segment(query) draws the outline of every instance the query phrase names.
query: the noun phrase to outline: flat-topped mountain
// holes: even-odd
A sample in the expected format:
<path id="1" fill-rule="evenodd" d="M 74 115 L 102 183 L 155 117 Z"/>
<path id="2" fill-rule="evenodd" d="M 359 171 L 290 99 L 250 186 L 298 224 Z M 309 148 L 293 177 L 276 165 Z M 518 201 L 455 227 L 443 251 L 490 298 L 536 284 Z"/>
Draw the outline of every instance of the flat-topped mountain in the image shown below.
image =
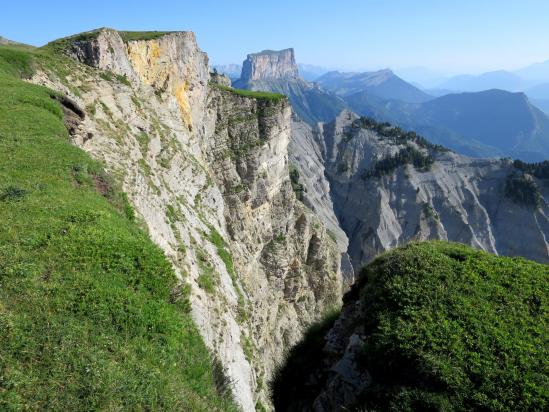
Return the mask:
<path id="1" fill-rule="evenodd" d="M 279 51 L 267 50 L 256 53 L 248 54 L 247 59 L 243 61 L 241 80 L 249 82 L 250 81 L 274 79 L 293 79 L 298 78 L 298 68 L 295 59 L 293 47 Z"/>
<path id="2" fill-rule="evenodd" d="M 294 51 L 291 47 L 280 51 L 265 51 L 253 54 L 249 54 L 243 64 L 241 78 L 233 83 L 234 87 L 250 90 L 282 93 L 288 97 L 295 113 L 304 121 L 311 125 L 332 120 L 346 107 L 345 102 L 333 93 L 325 90 L 317 84 L 310 83 L 301 78 L 295 60 Z"/>

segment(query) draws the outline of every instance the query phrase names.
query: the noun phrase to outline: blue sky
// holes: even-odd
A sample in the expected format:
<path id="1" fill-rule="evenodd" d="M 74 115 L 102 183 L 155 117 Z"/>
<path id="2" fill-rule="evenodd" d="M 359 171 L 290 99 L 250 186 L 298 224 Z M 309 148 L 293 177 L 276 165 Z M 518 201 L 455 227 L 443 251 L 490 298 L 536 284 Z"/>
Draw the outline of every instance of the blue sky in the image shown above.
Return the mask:
<path id="1" fill-rule="evenodd" d="M 0 19 L 0 35 L 30 44 L 41 45 L 55 38 L 103 26 L 127 30 L 191 30 L 196 32 L 200 47 L 208 53 L 212 63 L 241 62 L 247 53 L 267 49 L 294 47 L 299 62 L 345 69 L 399 68 L 421 66 L 446 73 L 477 72 L 496 69 L 511 69 L 549 59 L 549 0 L 491 0 L 462 1 L 404 0 L 274 1 L 146 0 L 121 1 L 88 0 L 16 0 L 2 2 Z"/>

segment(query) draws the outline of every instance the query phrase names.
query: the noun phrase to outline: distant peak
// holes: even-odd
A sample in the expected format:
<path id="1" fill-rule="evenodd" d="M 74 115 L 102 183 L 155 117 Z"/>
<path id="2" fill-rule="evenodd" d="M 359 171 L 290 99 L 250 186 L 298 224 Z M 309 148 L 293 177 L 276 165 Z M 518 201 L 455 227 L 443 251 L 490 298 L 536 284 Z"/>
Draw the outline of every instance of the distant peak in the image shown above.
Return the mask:
<path id="1" fill-rule="evenodd" d="M 0 45 L 15 45 L 22 44 L 17 42 L 16 42 L 6 38 L 2 36 L 0 36 Z"/>
<path id="2" fill-rule="evenodd" d="M 266 50 L 256 53 L 248 54 L 247 58 L 243 63 L 241 78 L 244 81 L 250 81 L 266 79 L 296 78 L 299 76 L 293 48 L 276 51 L 272 50 Z"/>

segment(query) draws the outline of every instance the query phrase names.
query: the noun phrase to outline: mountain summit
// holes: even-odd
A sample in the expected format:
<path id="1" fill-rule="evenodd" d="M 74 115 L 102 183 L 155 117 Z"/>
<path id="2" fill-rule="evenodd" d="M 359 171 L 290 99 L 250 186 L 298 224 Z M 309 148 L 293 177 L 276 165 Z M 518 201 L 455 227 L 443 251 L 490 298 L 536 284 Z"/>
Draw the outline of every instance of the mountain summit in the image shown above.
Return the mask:
<path id="1" fill-rule="evenodd" d="M 299 76 L 299 71 L 296 63 L 293 47 L 278 51 L 266 50 L 257 53 L 249 54 L 243 64 L 241 78 L 233 83 L 233 87 L 256 91 L 267 91 L 284 94 L 288 97 L 294 111 L 300 118 L 311 125 L 321 122 L 332 121 L 346 106 L 344 101 L 333 93 L 322 89 L 319 85 L 307 82 Z"/>
<path id="2" fill-rule="evenodd" d="M 289 48 L 279 51 L 265 50 L 258 53 L 248 54 L 246 59 L 243 63 L 241 79 L 245 81 L 251 81 L 271 79 L 295 79 L 299 76 L 293 48 Z"/>

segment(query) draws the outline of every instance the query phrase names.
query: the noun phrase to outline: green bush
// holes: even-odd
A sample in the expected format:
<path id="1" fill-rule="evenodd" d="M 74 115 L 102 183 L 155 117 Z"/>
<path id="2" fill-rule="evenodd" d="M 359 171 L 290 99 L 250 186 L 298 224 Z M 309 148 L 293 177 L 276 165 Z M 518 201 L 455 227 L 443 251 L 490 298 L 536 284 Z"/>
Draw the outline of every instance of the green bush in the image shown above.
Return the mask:
<path id="1" fill-rule="evenodd" d="M 295 166 L 291 165 L 290 167 L 289 174 L 292 187 L 297 199 L 302 202 L 304 198 L 305 187 L 300 182 L 300 175 L 299 171 Z"/>
<path id="2" fill-rule="evenodd" d="M 169 34 L 175 33 L 171 31 L 118 31 L 120 35 L 125 42 L 133 41 L 146 40 L 152 40 L 157 39 Z"/>
<path id="3" fill-rule="evenodd" d="M 542 198 L 538 187 L 532 178 L 528 175 L 519 174 L 521 175 L 512 174 L 507 177 L 505 188 L 505 196 L 507 197 L 516 203 L 532 208 L 536 208 L 540 207 Z"/>
<path id="4" fill-rule="evenodd" d="M 371 177 L 380 177 L 391 173 L 398 168 L 407 164 L 412 164 L 417 170 L 424 171 L 428 171 L 435 160 L 430 155 L 422 153 L 422 152 L 410 146 L 407 146 L 394 155 L 386 157 L 380 160 L 376 161 L 370 169 L 365 171 L 362 176 L 365 180 Z"/>
<path id="5" fill-rule="evenodd" d="M 517 169 L 521 171 L 529 174 L 535 177 L 542 179 L 549 179 L 549 159 L 542 162 L 534 163 L 527 163 L 520 160 L 515 160 L 512 165 Z"/>

